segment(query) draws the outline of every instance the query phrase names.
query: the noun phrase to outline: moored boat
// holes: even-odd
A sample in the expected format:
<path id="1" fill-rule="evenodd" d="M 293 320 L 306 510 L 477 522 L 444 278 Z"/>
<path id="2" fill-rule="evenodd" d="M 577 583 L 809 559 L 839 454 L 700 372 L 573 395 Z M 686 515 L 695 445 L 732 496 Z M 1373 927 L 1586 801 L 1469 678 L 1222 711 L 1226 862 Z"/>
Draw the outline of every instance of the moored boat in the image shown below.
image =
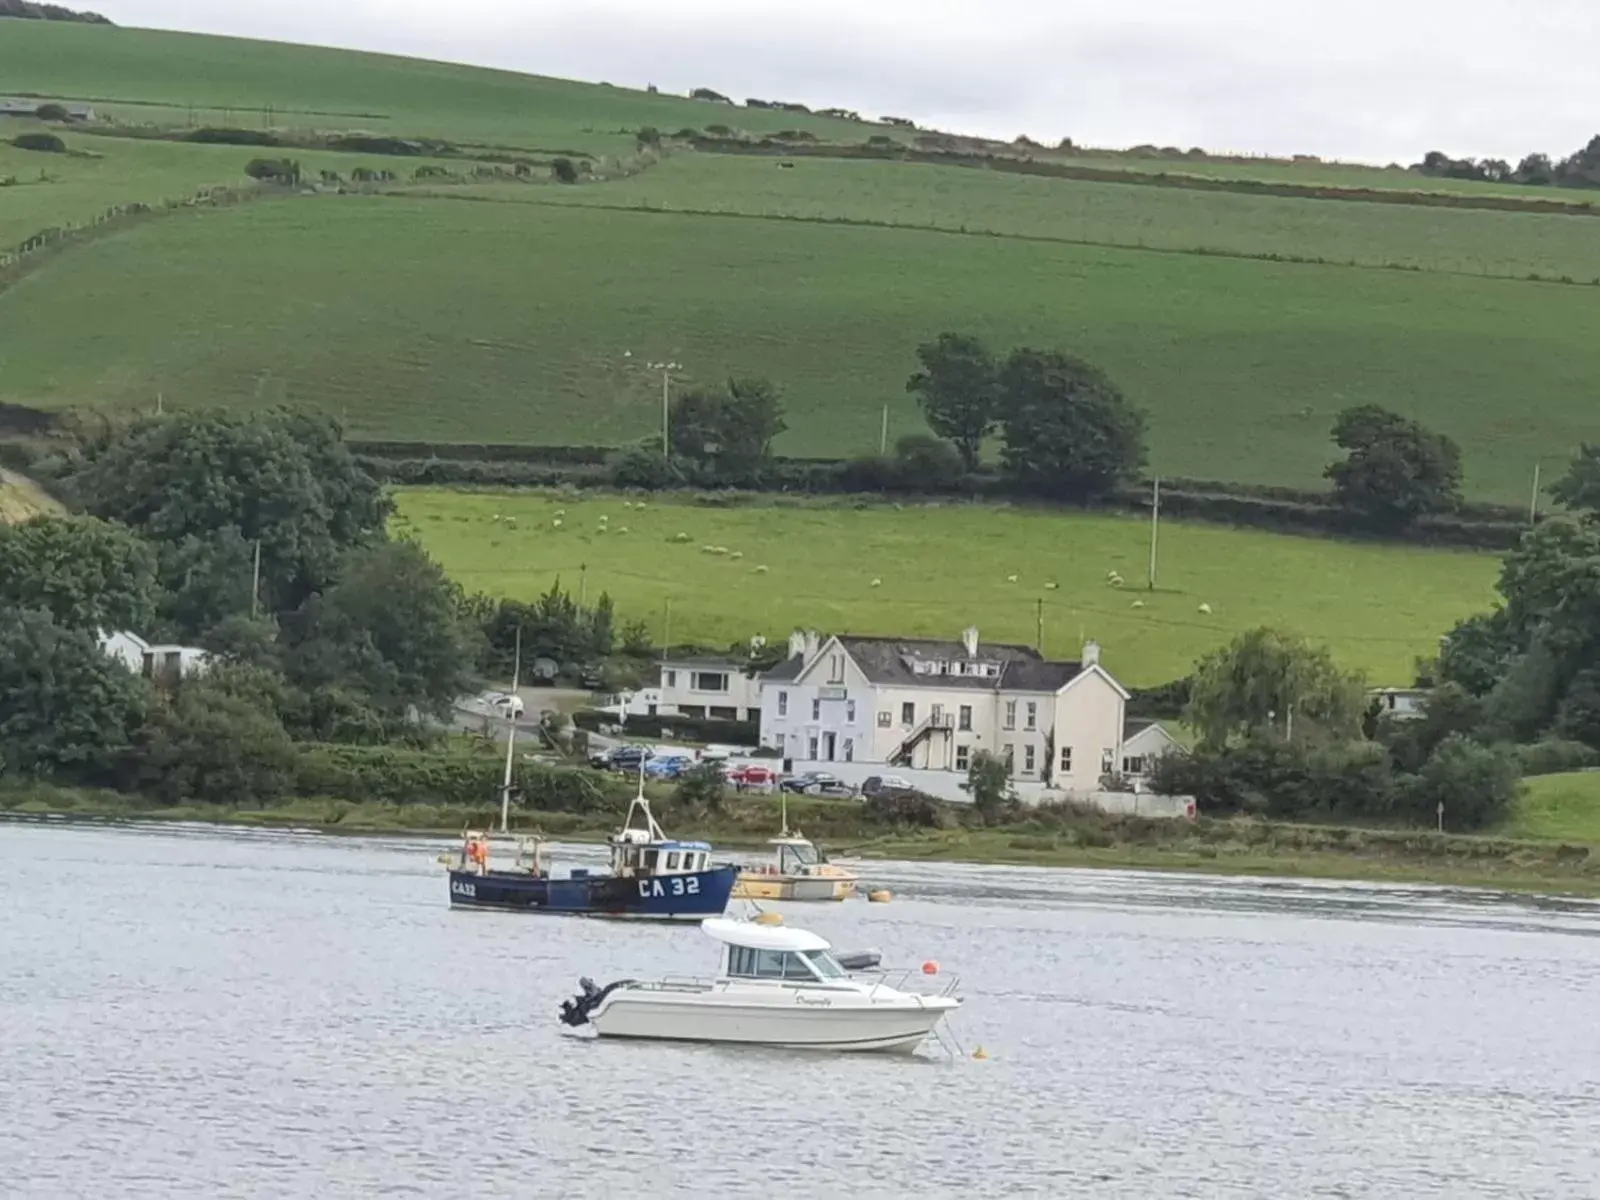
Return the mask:
<path id="1" fill-rule="evenodd" d="M 858 880 L 854 874 L 829 862 L 814 844 L 797 830 L 792 832 L 788 829 L 786 799 L 782 802 L 781 833 L 767 843 L 773 848 L 773 859 L 766 863 L 742 866 L 732 895 L 739 899 L 778 901 L 834 901 L 847 899 L 856 894 Z"/>
<path id="2" fill-rule="evenodd" d="M 720 967 L 714 979 L 694 980 L 673 977 L 656 983 L 622 979 L 603 988 L 584 978 L 580 995 L 562 1005 L 561 1020 L 571 1027 L 591 1026 L 599 1037 L 740 1044 L 795 1049 L 912 1053 L 961 1002 L 953 995 L 955 980 L 937 995 L 904 991 L 880 981 L 853 976 L 836 960 L 827 941 L 810 931 L 714 918 L 702 922 L 703 931 L 722 944 Z"/>

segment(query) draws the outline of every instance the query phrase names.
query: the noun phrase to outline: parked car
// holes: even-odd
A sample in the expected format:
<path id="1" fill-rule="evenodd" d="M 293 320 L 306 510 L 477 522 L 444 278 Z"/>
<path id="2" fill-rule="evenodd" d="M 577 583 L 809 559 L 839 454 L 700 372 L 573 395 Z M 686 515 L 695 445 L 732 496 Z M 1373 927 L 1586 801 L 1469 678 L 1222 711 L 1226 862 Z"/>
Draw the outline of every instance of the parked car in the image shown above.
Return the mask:
<path id="1" fill-rule="evenodd" d="M 493 714 L 502 718 L 519 719 L 524 715 L 525 707 L 523 700 L 517 695 L 500 692 L 485 692 L 480 698 L 482 702 Z"/>
<path id="2" fill-rule="evenodd" d="M 774 768 L 757 764 L 747 764 L 733 768 L 728 772 L 727 777 L 729 783 L 739 790 L 769 791 L 779 783 L 779 773 Z"/>
<path id="3" fill-rule="evenodd" d="M 693 760 L 686 756 L 657 755 L 645 760 L 644 774 L 650 779 L 676 780 L 693 764 Z M 632 769 L 637 770 L 636 762 Z"/>
<path id="4" fill-rule="evenodd" d="M 606 770 L 635 773 L 639 771 L 641 762 L 647 763 L 656 756 L 650 748 L 634 745 L 621 745 L 613 748 L 609 751 L 591 758 L 592 764 Z"/>
<path id="5" fill-rule="evenodd" d="M 880 794 L 914 790 L 910 781 L 898 775 L 869 776 L 861 785 L 861 795 L 871 798 Z"/>
<path id="6" fill-rule="evenodd" d="M 816 771 L 801 773 L 785 779 L 780 783 L 783 790 L 796 794 L 838 797 L 848 797 L 854 794 L 853 789 L 837 777 L 829 773 Z"/>

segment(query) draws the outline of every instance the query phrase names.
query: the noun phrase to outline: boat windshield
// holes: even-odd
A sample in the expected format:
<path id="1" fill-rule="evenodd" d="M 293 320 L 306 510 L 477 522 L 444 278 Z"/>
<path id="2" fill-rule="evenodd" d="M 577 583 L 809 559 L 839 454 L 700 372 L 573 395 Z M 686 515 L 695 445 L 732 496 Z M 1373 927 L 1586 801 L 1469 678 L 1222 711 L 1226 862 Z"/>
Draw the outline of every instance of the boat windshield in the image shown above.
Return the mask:
<path id="1" fill-rule="evenodd" d="M 819 856 L 814 846 L 808 843 L 799 845 L 785 845 L 781 847 L 780 860 L 780 869 L 786 873 L 796 869 L 815 865 L 819 860 Z"/>
<path id="2" fill-rule="evenodd" d="M 801 957 L 810 963 L 820 977 L 824 979 L 837 979 L 846 977 L 847 973 L 829 951 L 810 951 L 801 953 Z"/>

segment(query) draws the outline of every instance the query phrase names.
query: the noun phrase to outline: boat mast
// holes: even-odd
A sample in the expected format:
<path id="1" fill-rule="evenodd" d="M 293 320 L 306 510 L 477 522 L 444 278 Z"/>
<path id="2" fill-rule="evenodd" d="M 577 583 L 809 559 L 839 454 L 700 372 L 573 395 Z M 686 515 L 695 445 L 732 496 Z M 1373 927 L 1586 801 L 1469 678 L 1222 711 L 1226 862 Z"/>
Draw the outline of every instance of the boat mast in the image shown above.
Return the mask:
<path id="1" fill-rule="evenodd" d="M 787 822 L 787 794 L 780 785 L 781 830 L 780 837 L 788 838 L 789 832 Z"/>
<path id="2" fill-rule="evenodd" d="M 515 702 L 519 697 L 518 691 L 520 676 L 521 642 L 521 629 L 520 624 L 516 630 L 513 674 L 511 696 L 514 702 L 507 705 L 508 730 L 507 747 L 502 788 L 502 798 L 500 828 L 502 834 L 508 833 L 509 803 L 512 782 L 516 728 Z"/>
<path id="3" fill-rule="evenodd" d="M 622 832 L 626 833 L 632 826 L 635 811 L 642 812 L 645 819 L 645 832 L 651 841 L 668 841 L 665 834 L 654 817 L 645 794 L 645 766 L 643 753 L 641 754 L 638 777 L 638 792 L 632 800 L 622 827 Z"/>

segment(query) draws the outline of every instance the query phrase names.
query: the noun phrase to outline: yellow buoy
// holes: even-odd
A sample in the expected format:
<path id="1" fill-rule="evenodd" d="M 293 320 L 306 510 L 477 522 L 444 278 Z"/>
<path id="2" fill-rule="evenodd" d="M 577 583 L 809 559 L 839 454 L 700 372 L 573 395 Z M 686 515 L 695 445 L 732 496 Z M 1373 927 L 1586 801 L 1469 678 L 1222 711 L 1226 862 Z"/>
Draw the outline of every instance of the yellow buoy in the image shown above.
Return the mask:
<path id="1" fill-rule="evenodd" d="M 987 1060 L 989 1056 L 985 1049 L 980 1045 L 973 1051 L 972 1058 L 975 1060 Z"/>
<path id="2" fill-rule="evenodd" d="M 875 903 L 887 903 L 891 901 L 892 897 L 892 893 L 887 889 L 878 889 L 871 891 L 868 895 L 869 901 Z"/>
<path id="3" fill-rule="evenodd" d="M 763 911 L 753 918 L 754 922 L 761 925 L 781 925 L 784 919 L 780 913 L 772 911 Z"/>

